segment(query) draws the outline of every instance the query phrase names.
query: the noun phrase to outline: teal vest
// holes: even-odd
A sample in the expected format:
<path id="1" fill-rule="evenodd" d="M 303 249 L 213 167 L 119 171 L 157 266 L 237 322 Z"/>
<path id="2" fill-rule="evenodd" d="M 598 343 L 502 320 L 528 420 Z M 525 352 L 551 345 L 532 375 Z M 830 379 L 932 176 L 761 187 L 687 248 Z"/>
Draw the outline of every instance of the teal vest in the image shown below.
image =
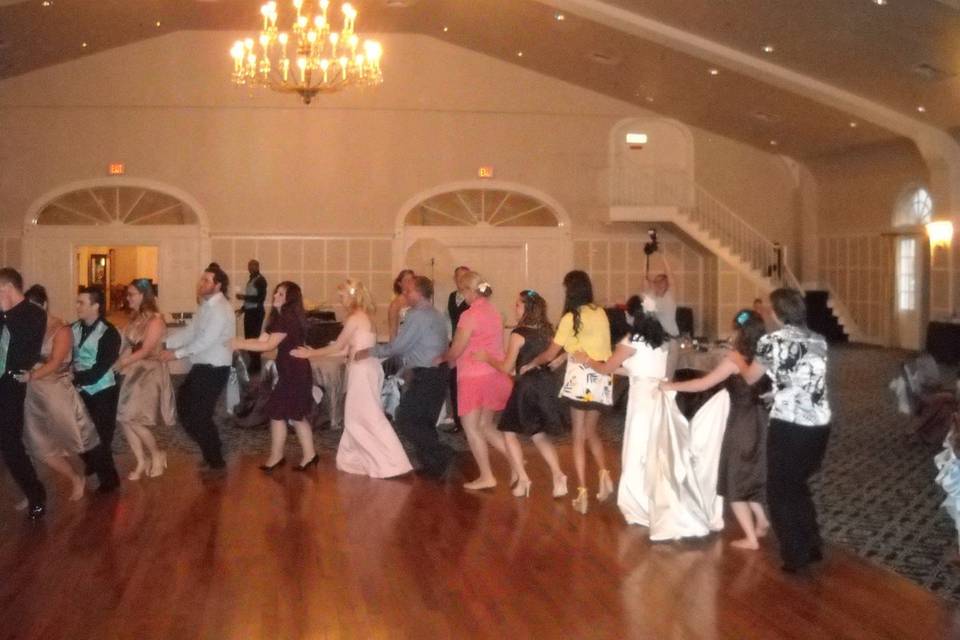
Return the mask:
<path id="1" fill-rule="evenodd" d="M 100 341 L 107 329 L 107 325 L 102 322 L 93 330 L 84 342 L 80 344 L 82 336 L 81 329 L 83 323 L 79 321 L 72 324 L 73 342 L 73 366 L 76 371 L 86 371 L 95 365 Z M 115 385 L 116 381 L 114 372 L 111 368 L 107 373 L 102 376 L 99 380 L 92 384 L 80 387 L 80 390 L 90 395 L 98 393 Z"/>

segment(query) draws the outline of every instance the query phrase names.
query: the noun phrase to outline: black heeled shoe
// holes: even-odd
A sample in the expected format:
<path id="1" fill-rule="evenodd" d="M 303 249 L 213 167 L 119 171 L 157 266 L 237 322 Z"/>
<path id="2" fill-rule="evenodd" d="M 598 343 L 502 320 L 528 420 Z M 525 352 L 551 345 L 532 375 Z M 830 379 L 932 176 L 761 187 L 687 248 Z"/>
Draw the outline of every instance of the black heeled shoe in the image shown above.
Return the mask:
<path id="1" fill-rule="evenodd" d="M 261 470 L 265 473 L 270 473 L 279 468 L 285 465 L 285 458 L 281 458 L 281 459 L 272 465 L 268 465 L 264 464 L 259 466 L 260 470 Z"/>
<path id="2" fill-rule="evenodd" d="M 312 466 L 316 466 L 319 462 L 319 455 L 315 454 L 310 460 L 303 464 L 294 466 L 294 470 L 299 472 L 303 472 L 308 470 Z"/>
<path id="3" fill-rule="evenodd" d="M 36 521 L 43 517 L 46 511 L 44 503 L 34 503 L 29 506 L 28 516 L 30 520 Z"/>

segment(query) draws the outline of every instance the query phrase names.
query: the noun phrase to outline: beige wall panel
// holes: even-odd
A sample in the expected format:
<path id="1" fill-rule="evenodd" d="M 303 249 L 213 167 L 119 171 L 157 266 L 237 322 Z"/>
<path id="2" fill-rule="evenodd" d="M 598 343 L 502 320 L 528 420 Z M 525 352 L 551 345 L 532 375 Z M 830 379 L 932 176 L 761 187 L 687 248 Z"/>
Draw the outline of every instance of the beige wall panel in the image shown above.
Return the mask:
<path id="1" fill-rule="evenodd" d="M 583 241 L 577 240 L 573 242 L 573 264 L 575 269 L 584 270 L 589 270 L 591 264 L 590 255 L 591 257 L 590 241 Z"/>
<path id="2" fill-rule="evenodd" d="M 325 268 L 325 258 L 326 254 L 325 247 L 325 241 L 316 239 L 307 239 L 303 241 L 303 259 L 304 269 L 310 271 L 323 271 Z"/>
<path id="3" fill-rule="evenodd" d="M 261 266 L 262 272 L 275 272 L 280 268 L 279 255 L 279 240 L 270 238 L 272 239 L 258 239 L 256 245 L 256 254 Z"/>
<path id="4" fill-rule="evenodd" d="M 371 267 L 371 245 L 369 240 L 349 240 L 349 272 L 356 273 L 369 271 Z"/>
<path id="5" fill-rule="evenodd" d="M 348 241 L 343 239 L 331 239 L 326 241 L 326 271 L 338 271 L 349 272 L 348 253 Z"/>
<path id="6" fill-rule="evenodd" d="M 229 274 L 239 267 L 234 261 L 234 249 L 232 239 L 213 239 L 211 242 L 211 261 L 216 262 Z"/>
<path id="7" fill-rule="evenodd" d="M 303 268 L 302 264 L 303 254 L 303 241 L 299 240 L 294 240 L 282 239 L 279 243 L 279 258 L 280 262 L 279 266 L 282 271 L 294 271 L 298 272 Z"/>
<path id="8" fill-rule="evenodd" d="M 392 243 L 388 240 L 371 240 L 371 269 L 377 271 L 391 271 L 392 267 Z"/>

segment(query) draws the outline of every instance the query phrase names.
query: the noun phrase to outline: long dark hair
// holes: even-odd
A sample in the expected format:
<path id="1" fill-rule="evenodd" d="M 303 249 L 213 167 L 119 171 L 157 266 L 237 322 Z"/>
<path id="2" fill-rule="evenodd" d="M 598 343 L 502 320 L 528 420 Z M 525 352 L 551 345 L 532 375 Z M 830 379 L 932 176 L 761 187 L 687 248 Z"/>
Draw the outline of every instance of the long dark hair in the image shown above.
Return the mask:
<path id="1" fill-rule="evenodd" d="M 519 292 L 519 299 L 523 302 L 524 310 L 522 316 L 518 321 L 518 326 L 524 326 L 537 329 L 540 333 L 550 336 L 553 334 L 553 329 L 547 315 L 547 304 L 544 298 L 535 291 L 530 289 Z"/>
<path id="2" fill-rule="evenodd" d="M 567 273 L 562 281 L 565 289 L 565 297 L 563 314 L 571 313 L 573 317 L 574 336 L 578 335 L 582 325 L 580 307 L 594 304 L 594 297 L 591 280 L 588 274 L 581 270 L 575 270 Z"/>
<path id="3" fill-rule="evenodd" d="M 402 288 L 401 284 L 404 277 L 407 275 L 416 276 L 415 272 L 411 269 L 402 269 L 398 274 L 394 280 L 392 285 L 394 294 L 399 296 L 402 292 Z"/>
<path id="4" fill-rule="evenodd" d="M 631 341 L 641 340 L 653 349 L 657 349 L 667 341 L 667 335 L 655 314 L 645 313 L 639 296 L 632 296 L 627 303 L 627 312 L 633 319 L 633 324 L 630 331 L 630 337 Z"/>
<path id="5" fill-rule="evenodd" d="M 765 324 L 761 316 L 751 309 L 742 309 L 734 316 L 733 327 L 735 331 L 733 344 L 734 348 L 744 359 L 748 365 L 752 363 L 755 357 L 758 340 L 766 333 Z"/>
<path id="6" fill-rule="evenodd" d="M 285 287 L 285 301 L 283 305 L 280 309 L 273 307 L 271 311 L 271 321 L 277 321 L 281 315 L 291 317 L 295 319 L 305 333 L 307 324 L 303 300 L 302 291 L 298 284 L 291 281 L 284 281 L 275 286 L 274 294 L 281 287 Z"/>

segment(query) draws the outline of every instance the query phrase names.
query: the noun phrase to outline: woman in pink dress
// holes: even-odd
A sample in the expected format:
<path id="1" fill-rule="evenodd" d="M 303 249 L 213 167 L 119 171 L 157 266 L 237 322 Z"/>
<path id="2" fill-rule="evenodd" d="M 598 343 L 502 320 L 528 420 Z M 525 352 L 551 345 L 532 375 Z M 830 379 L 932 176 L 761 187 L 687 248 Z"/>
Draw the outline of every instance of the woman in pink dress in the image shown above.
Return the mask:
<path id="1" fill-rule="evenodd" d="M 493 292 L 492 287 L 475 272 L 470 271 L 461 276 L 457 286 L 469 307 L 460 317 L 451 346 L 442 359 L 450 363 L 456 362 L 458 394 L 458 411 L 470 448 L 481 473 L 478 478 L 463 485 L 468 490 L 492 489 L 497 483 L 490 466 L 488 444 L 507 456 L 503 433 L 496 428 L 493 415 L 504 408 L 512 390 L 511 378 L 487 363 L 474 359 L 474 353 L 483 352 L 492 360 L 504 360 L 503 321 L 498 311 L 489 300 Z"/>
<path id="2" fill-rule="evenodd" d="M 292 351 L 291 355 L 300 358 L 315 358 L 348 355 L 344 426 L 336 458 L 336 468 L 346 472 L 378 478 L 386 478 L 409 473 L 412 467 L 399 439 L 384 413 L 380 398 L 380 392 L 383 381 L 383 372 L 379 362 L 374 357 L 355 361 L 351 358 L 355 352 L 369 349 L 377 343 L 372 317 L 376 308 L 373 298 L 362 283 L 349 279 L 338 286 L 338 295 L 347 315 L 343 328 L 336 341 L 324 348 L 316 349 L 301 347 Z"/>

